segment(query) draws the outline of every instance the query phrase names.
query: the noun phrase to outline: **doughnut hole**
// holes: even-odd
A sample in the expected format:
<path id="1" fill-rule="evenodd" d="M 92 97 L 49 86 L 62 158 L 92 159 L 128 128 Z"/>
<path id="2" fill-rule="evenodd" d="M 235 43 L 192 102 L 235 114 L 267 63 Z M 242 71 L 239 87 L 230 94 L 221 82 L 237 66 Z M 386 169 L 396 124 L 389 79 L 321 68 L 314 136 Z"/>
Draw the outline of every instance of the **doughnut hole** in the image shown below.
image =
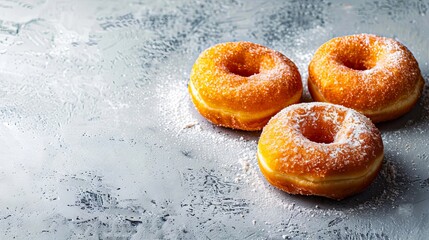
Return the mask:
<path id="1" fill-rule="evenodd" d="M 358 71 L 362 71 L 369 70 L 376 66 L 376 65 L 379 60 L 380 53 L 379 48 L 376 43 L 360 41 L 356 43 L 352 42 L 340 44 L 339 49 L 336 53 L 335 60 L 346 67 L 350 69 Z"/>
<path id="2" fill-rule="evenodd" d="M 316 143 L 322 143 L 327 144 L 334 143 L 336 139 L 337 134 L 344 119 L 344 113 L 340 113 L 334 118 L 331 116 L 324 116 L 320 113 L 316 113 L 315 115 L 310 115 L 304 116 L 304 118 L 299 124 L 300 130 L 303 136 L 309 140 Z"/>
<path id="3" fill-rule="evenodd" d="M 243 51 L 238 53 L 231 57 L 227 62 L 225 66 L 228 71 L 233 74 L 243 77 L 249 77 L 260 73 L 266 70 L 274 68 L 275 64 L 274 59 L 270 56 L 263 56 L 259 54 L 246 52 Z"/>

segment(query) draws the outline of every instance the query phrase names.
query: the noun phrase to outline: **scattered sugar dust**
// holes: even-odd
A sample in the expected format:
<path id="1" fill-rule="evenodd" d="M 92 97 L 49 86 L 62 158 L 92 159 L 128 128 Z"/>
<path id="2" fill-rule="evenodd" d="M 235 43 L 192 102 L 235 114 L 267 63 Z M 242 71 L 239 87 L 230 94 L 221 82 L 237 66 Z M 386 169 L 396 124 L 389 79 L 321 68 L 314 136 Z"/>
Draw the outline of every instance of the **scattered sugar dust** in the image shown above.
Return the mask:
<path id="1" fill-rule="evenodd" d="M 265 225 L 265 219 L 260 219 L 262 209 L 273 214 L 280 209 L 286 210 L 285 219 L 311 219 L 311 216 L 316 216 L 320 219 L 329 220 L 330 225 L 340 226 L 350 213 L 363 217 L 391 211 L 399 206 L 401 202 L 409 200 L 403 196 L 411 180 L 406 177 L 408 170 L 404 168 L 395 156 L 401 150 L 391 146 L 403 130 L 393 131 L 384 131 L 383 137 L 390 149 L 381 169 L 379 176 L 367 191 L 354 197 L 339 202 L 313 197 L 290 196 L 274 188 L 266 182 L 259 170 L 256 157 L 256 147 L 259 133 L 246 133 L 214 126 L 202 117 L 195 109 L 190 99 L 187 86 L 189 80 L 190 66 L 183 66 L 171 64 L 165 64 L 169 66 L 177 66 L 159 75 L 160 80 L 155 88 L 160 123 L 165 132 L 169 132 L 178 144 L 187 143 L 195 146 L 201 152 L 219 152 L 218 148 L 222 148 L 222 153 L 229 152 L 227 156 L 216 158 L 215 163 L 223 172 L 227 172 L 226 176 L 232 177 L 229 181 L 235 182 L 240 189 L 236 194 L 252 203 L 249 210 L 252 224 L 259 227 Z M 313 53 L 308 51 L 310 43 L 297 41 L 298 51 L 292 54 L 284 54 L 293 59 L 299 68 L 303 78 L 304 90 L 304 99 L 310 100 L 307 88 L 307 75 L 306 67 L 311 58 Z M 429 121 L 429 88 L 426 84 L 419 106 L 423 109 L 423 116 L 418 120 Z M 407 129 L 415 129 L 411 121 Z M 314 36 L 326 35 L 329 33 L 318 33 Z M 283 229 L 292 229 L 291 224 Z M 308 31 L 320 31 L 316 28 Z M 180 60 L 172 58 L 172 62 Z M 314 39 L 312 42 L 321 40 Z M 327 29 L 320 29 L 321 32 Z M 269 230 L 269 226 L 264 226 Z M 189 60 L 188 64 L 193 61 Z"/>
<path id="2" fill-rule="evenodd" d="M 297 210 L 303 217 L 315 214 L 323 214 L 327 216 L 342 216 L 348 212 L 362 212 L 366 209 L 377 209 L 394 208 L 396 201 L 401 193 L 402 178 L 398 178 L 397 166 L 391 161 L 384 162 L 379 179 L 379 185 L 368 194 L 347 201 L 338 207 L 330 201 L 324 201 L 315 208 L 315 204 L 310 203 L 315 200 L 306 201 L 298 197 L 284 195 L 269 185 L 260 173 L 256 157 L 256 146 L 259 133 L 249 134 L 214 126 L 202 117 L 195 109 L 190 99 L 187 86 L 189 71 L 182 71 L 177 74 L 161 76 L 164 80 L 158 84 L 155 91 L 159 99 L 159 106 L 160 120 L 165 132 L 171 132 L 179 142 L 189 142 L 200 146 L 200 151 L 217 152 L 216 148 L 223 148 L 235 151 L 228 156 L 216 160 L 220 168 L 234 173 L 232 181 L 236 182 L 244 191 L 248 191 L 255 195 L 246 196 L 257 205 L 275 205 L 287 209 Z M 374 193 L 383 189 L 381 193 Z"/>

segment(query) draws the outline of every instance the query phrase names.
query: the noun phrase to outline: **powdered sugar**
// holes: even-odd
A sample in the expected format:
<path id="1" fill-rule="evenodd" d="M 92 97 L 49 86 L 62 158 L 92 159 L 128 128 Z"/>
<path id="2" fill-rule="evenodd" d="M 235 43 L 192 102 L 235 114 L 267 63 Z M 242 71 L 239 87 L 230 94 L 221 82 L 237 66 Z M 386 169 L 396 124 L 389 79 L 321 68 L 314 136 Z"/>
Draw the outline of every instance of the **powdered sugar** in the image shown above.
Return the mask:
<path id="1" fill-rule="evenodd" d="M 351 166 L 369 166 L 376 156 L 379 156 L 382 150 L 382 144 L 380 134 L 371 121 L 361 114 L 355 111 L 341 106 L 324 103 L 305 103 L 289 106 L 283 110 L 272 119 L 264 129 L 260 140 L 266 148 L 281 152 L 283 157 L 278 163 L 288 169 L 298 169 L 303 172 L 315 172 L 322 176 L 328 172 L 333 171 L 344 171 Z M 271 139 L 266 138 L 264 134 L 266 131 L 269 135 Z M 289 149 L 291 149 L 292 154 L 288 154 Z M 274 146 L 266 146 L 270 144 Z"/>
<path id="2" fill-rule="evenodd" d="M 323 219 L 331 227 L 341 226 L 349 222 L 346 218 L 351 214 L 359 219 L 377 215 L 384 211 L 389 211 L 400 201 L 407 185 L 408 180 L 402 177 L 409 172 L 401 161 L 405 156 L 398 157 L 401 153 L 399 140 L 404 139 L 403 133 L 406 129 L 393 132 L 385 131 L 383 136 L 389 140 L 388 152 L 379 177 L 371 187 L 364 193 L 338 203 L 319 198 L 290 196 L 272 188 L 261 175 L 255 156 L 259 133 L 247 133 L 214 126 L 200 116 L 191 103 L 187 89 L 190 67 L 194 60 L 188 59 L 188 68 L 181 66 L 185 70 L 160 72 L 159 77 L 160 81 L 156 88 L 156 106 L 160 113 L 159 122 L 165 132 L 172 133 L 170 137 L 181 147 L 191 149 L 189 161 L 194 165 L 201 165 L 213 169 L 221 175 L 220 179 L 234 183 L 241 190 L 234 191 L 233 197 L 241 197 L 250 203 L 250 212 L 243 217 L 250 225 L 254 222 L 255 228 L 264 228 L 268 231 L 294 231 L 300 228 L 293 228 L 294 224 L 299 221 L 309 219 L 315 215 L 314 219 Z M 283 217 L 284 222 L 275 221 L 268 225 L 264 224 L 268 219 L 260 216 L 279 216 Z M 321 117 L 326 121 L 331 118 L 336 123 L 341 123 L 341 119 L 336 113 Z M 308 55 L 298 59 L 297 65 L 304 66 L 302 73 L 305 74 L 306 60 L 310 54 L 303 52 Z M 331 157 L 339 157 L 340 147 L 337 151 L 330 152 Z M 210 193 L 195 193 L 195 196 L 206 196 Z M 349 142 L 348 138 L 343 139 L 339 138 L 335 140 Z M 195 168 L 189 171 L 195 174 L 199 171 Z M 391 149 L 394 144 L 398 144 L 398 149 Z M 355 115 L 351 114 L 347 118 L 354 119 Z M 172 62 L 179 61 L 172 58 Z M 317 119 L 317 114 L 312 116 Z M 317 149 L 313 147 L 313 152 Z M 288 220 L 290 216 L 293 220 Z"/>
<path id="3" fill-rule="evenodd" d="M 368 34 L 356 34 L 332 39 L 321 46 L 316 53 L 309 66 L 309 80 L 314 91 L 312 93 L 314 98 L 319 101 L 325 101 L 346 106 L 357 110 L 369 117 L 375 122 L 384 121 L 397 117 L 398 112 L 404 111 L 415 103 L 421 89 L 421 73 L 417 62 L 410 51 L 400 43 L 392 39 Z"/>

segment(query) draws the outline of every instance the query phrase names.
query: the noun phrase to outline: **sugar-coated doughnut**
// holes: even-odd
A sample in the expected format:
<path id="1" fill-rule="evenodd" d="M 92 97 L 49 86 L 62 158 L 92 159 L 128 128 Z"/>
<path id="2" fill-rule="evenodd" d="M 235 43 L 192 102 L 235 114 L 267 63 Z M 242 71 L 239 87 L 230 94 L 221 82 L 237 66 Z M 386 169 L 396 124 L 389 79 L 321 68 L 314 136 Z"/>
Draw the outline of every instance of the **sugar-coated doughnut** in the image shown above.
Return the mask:
<path id="1" fill-rule="evenodd" d="M 362 191 L 373 181 L 379 172 L 384 154 L 383 145 L 380 133 L 371 120 L 354 110 L 343 106 L 327 103 L 315 102 L 313 103 L 302 103 L 289 106 L 274 116 L 263 129 L 258 145 L 257 156 L 261 172 L 272 185 L 291 194 L 314 195 L 322 196 L 339 200 Z"/>
<path id="2" fill-rule="evenodd" d="M 328 102 L 352 108 L 364 114 L 374 122 L 380 122 L 394 119 L 406 113 L 415 105 L 423 90 L 424 82 L 418 63 L 410 51 L 403 45 L 395 40 L 368 34 L 358 34 L 331 39 L 320 47 L 316 52 L 309 65 L 308 87 L 312 98 L 316 101 Z"/>
<path id="3" fill-rule="evenodd" d="M 218 44 L 203 51 L 194 64 L 190 76 L 188 88 L 192 101 L 201 115 L 216 125 L 237 129 L 252 131 L 261 129 L 273 115 L 288 105 L 299 102 L 302 94 L 302 83 L 300 74 L 295 64 L 284 55 L 261 45 L 249 42 L 228 42 Z"/>

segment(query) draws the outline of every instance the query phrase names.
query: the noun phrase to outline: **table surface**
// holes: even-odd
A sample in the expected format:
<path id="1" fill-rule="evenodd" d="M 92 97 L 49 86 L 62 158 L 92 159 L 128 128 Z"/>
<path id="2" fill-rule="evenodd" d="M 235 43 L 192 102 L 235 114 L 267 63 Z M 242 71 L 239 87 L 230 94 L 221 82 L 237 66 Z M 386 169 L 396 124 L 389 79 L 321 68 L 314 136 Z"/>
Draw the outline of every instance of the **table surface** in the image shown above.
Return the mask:
<path id="1" fill-rule="evenodd" d="M 304 82 L 304 101 L 311 101 L 307 88 L 307 66 L 317 47 L 334 37 L 357 33 L 372 33 L 397 39 L 408 47 L 417 59 L 426 82 L 429 77 L 429 2 L 425 0 L 397 1 L 384 0 L 376 1 L 246 1 L 242 0 L 226 1 L 50 1 L 0 0 L 0 239 L 239 239 L 316 239 L 421 239 L 429 235 L 429 89 L 425 87 L 423 95 L 414 109 L 402 118 L 379 125 L 385 146 L 385 158 L 380 175 L 365 192 L 340 202 L 318 197 L 292 196 L 277 190 L 268 184 L 260 173 L 255 155 L 259 132 L 235 131 L 211 125 L 196 112 L 189 98 L 187 87 L 191 67 L 201 51 L 219 42 L 244 40 L 259 43 L 281 52 L 293 60 L 299 68 Z"/>

